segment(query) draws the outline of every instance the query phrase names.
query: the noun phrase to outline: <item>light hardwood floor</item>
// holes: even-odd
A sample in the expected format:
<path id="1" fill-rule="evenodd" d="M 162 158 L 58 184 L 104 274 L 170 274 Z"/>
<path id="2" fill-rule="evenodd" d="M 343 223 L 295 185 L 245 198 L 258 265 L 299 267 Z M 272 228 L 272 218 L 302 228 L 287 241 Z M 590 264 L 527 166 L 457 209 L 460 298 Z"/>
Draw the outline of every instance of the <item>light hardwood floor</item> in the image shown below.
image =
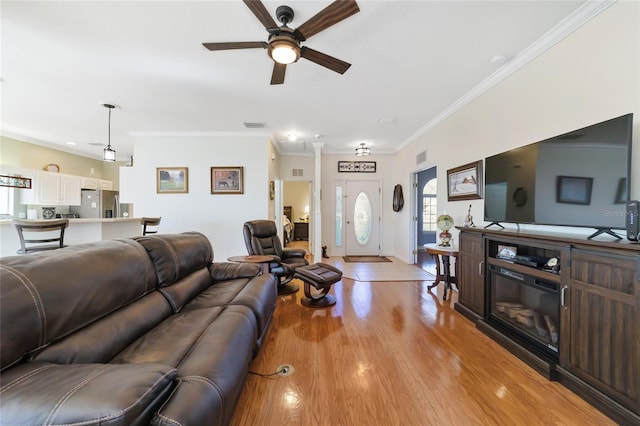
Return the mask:
<path id="1" fill-rule="evenodd" d="M 301 306 L 302 286 L 297 294 L 279 297 L 271 326 L 260 352 L 250 367 L 255 372 L 272 373 L 282 364 L 292 364 L 296 371 L 288 377 L 266 378 L 254 375 L 249 376 L 232 420 L 233 425 L 601 425 L 615 424 L 605 416 L 560 384 L 547 380 L 475 328 L 472 323 L 452 309 L 458 293 L 453 292 L 453 299 L 443 302 L 441 284 L 433 294 L 427 290 L 428 281 L 384 282 L 360 282 L 345 278 L 330 291 L 337 297 L 337 304 L 324 310 Z"/>

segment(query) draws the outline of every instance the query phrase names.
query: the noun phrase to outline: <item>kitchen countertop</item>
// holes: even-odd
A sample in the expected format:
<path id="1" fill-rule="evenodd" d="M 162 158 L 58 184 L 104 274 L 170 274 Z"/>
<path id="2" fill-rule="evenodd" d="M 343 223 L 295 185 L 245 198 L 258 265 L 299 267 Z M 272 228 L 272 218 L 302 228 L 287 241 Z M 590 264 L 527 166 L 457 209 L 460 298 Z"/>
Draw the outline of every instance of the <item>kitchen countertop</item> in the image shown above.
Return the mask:
<path id="1" fill-rule="evenodd" d="M 140 222 L 141 218 L 137 218 L 132 218 L 69 218 L 69 224 L 78 223 L 108 223 L 131 222 Z M 13 219 L 0 219 L 0 225 L 5 224 L 11 224 Z M 25 222 L 30 220 L 24 219 L 18 219 Z M 55 219 L 50 220 L 58 220 L 59 218 Z M 38 220 L 43 220 L 42 218 Z"/>
<path id="2" fill-rule="evenodd" d="M 127 218 L 69 218 L 69 225 L 65 231 L 64 244 L 68 246 L 118 238 L 129 238 L 141 235 L 142 228 L 139 217 Z M 0 219 L 0 257 L 16 255 L 16 251 L 20 246 L 18 234 L 14 228 L 11 219 Z"/>

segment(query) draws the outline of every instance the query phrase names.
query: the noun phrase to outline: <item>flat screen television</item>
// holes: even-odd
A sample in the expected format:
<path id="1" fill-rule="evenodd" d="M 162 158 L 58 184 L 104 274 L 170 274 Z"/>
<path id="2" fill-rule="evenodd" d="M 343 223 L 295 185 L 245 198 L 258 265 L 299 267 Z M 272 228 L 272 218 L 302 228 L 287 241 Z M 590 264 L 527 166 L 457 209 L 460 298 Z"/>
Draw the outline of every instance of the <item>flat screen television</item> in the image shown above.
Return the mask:
<path id="1" fill-rule="evenodd" d="M 508 223 L 587 227 L 597 229 L 589 238 L 604 233 L 621 238 L 611 230 L 625 228 L 626 205 L 630 192 L 630 181 L 633 113 L 625 115 L 485 158 L 485 186 L 484 190 L 485 204 L 484 219 L 492 225 L 502 222 Z"/>

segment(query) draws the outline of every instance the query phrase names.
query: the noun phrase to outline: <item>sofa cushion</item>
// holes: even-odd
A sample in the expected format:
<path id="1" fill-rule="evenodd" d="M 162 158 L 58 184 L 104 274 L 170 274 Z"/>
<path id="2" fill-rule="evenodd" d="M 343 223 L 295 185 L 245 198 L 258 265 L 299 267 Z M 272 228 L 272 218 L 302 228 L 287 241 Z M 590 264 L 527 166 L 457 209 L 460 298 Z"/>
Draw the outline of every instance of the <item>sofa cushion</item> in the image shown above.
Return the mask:
<path id="1" fill-rule="evenodd" d="M 167 404 L 163 405 L 153 423 L 159 423 L 158 419 L 167 418 L 176 420 L 178 424 L 200 424 L 204 425 L 221 424 L 229 424 L 248 373 L 256 338 L 254 318 L 250 310 L 243 306 L 228 306 L 207 329 L 178 366 L 178 385 Z M 202 311 L 193 311 L 189 313 L 195 314 Z"/>
<path id="2" fill-rule="evenodd" d="M 2 424 L 11 425 L 125 425 L 148 424 L 155 412 L 171 390 L 176 376 L 176 369 L 158 364 L 139 364 L 135 365 L 113 364 L 94 364 L 60 365 L 45 363 L 24 363 L 3 373 L 0 391 L 0 417 Z"/>
<path id="3" fill-rule="evenodd" d="M 148 256 L 143 247 L 132 240 L 111 240 L 73 246 L 53 251 L 21 256 L 0 257 L 0 314 L 2 350 L 0 356 L 2 370 L 20 361 L 25 355 L 64 337 L 129 304 L 155 289 L 156 276 Z"/>
<path id="4" fill-rule="evenodd" d="M 158 292 L 153 292 L 106 317 L 99 320 L 61 340 L 46 347 L 40 352 L 33 355 L 31 359 L 36 361 L 53 362 L 62 364 L 73 363 L 104 363 L 109 361 L 138 338 L 149 331 L 172 314 L 172 310 L 164 296 Z"/>
<path id="5" fill-rule="evenodd" d="M 178 424 L 227 424 L 231 416 L 247 375 L 257 336 L 257 328 L 254 316 L 250 309 L 244 306 L 227 306 L 181 312 L 170 317 L 137 341 L 115 358 L 112 362 L 125 363 L 157 363 L 175 366 L 178 370 L 178 386 L 169 399 L 159 412 L 154 422 L 160 424 L 170 418 Z"/>
<path id="6" fill-rule="evenodd" d="M 184 305 L 191 301 L 194 297 L 207 288 L 212 284 L 211 278 L 206 268 L 202 268 L 173 284 L 169 286 L 163 287 L 158 289 L 160 293 L 164 296 L 170 305 L 174 313 L 180 312 Z"/>
<path id="7" fill-rule="evenodd" d="M 251 309 L 256 318 L 258 330 L 258 336 L 262 336 L 266 328 L 269 323 L 276 304 L 277 294 L 277 287 L 275 278 L 269 274 L 265 274 L 249 279 L 245 278 L 237 279 L 230 279 L 225 281 L 215 282 L 212 286 L 201 292 L 190 302 L 184 307 L 184 311 L 208 308 L 217 306 L 236 305 L 242 305 Z"/>
<path id="8" fill-rule="evenodd" d="M 159 287 L 166 287 L 211 263 L 213 259 L 213 251 L 210 243 L 206 236 L 197 232 L 188 232 L 180 234 L 168 234 L 143 236 L 133 238 L 145 248 L 155 267 Z"/>

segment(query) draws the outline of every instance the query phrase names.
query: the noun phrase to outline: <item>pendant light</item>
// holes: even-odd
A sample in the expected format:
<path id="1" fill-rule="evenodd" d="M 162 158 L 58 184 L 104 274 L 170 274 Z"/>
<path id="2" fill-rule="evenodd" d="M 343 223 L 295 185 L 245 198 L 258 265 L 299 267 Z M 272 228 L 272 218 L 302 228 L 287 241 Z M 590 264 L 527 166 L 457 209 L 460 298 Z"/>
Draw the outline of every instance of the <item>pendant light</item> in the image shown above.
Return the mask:
<path id="1" fill-rule="evenodd" d="M 371 153 L 370 148 L 366 147 L 365 144 L 366 143 L 361 143 L 359 147 L 355 149 L 356 153 L 354 154 L 357 156 L 369 156 Z"/>
<path id="2" fill-rule="evenodd" d="M 111 115 L 111 110 L 115 108 L 115 105 L 111 104 L 103 103 L 102 106 L 108 109 L 108 145 L 104 148 L 103 153 L 103 161 L 116 162 L 116 151 L 112 148 L 110 143 Z"/>

